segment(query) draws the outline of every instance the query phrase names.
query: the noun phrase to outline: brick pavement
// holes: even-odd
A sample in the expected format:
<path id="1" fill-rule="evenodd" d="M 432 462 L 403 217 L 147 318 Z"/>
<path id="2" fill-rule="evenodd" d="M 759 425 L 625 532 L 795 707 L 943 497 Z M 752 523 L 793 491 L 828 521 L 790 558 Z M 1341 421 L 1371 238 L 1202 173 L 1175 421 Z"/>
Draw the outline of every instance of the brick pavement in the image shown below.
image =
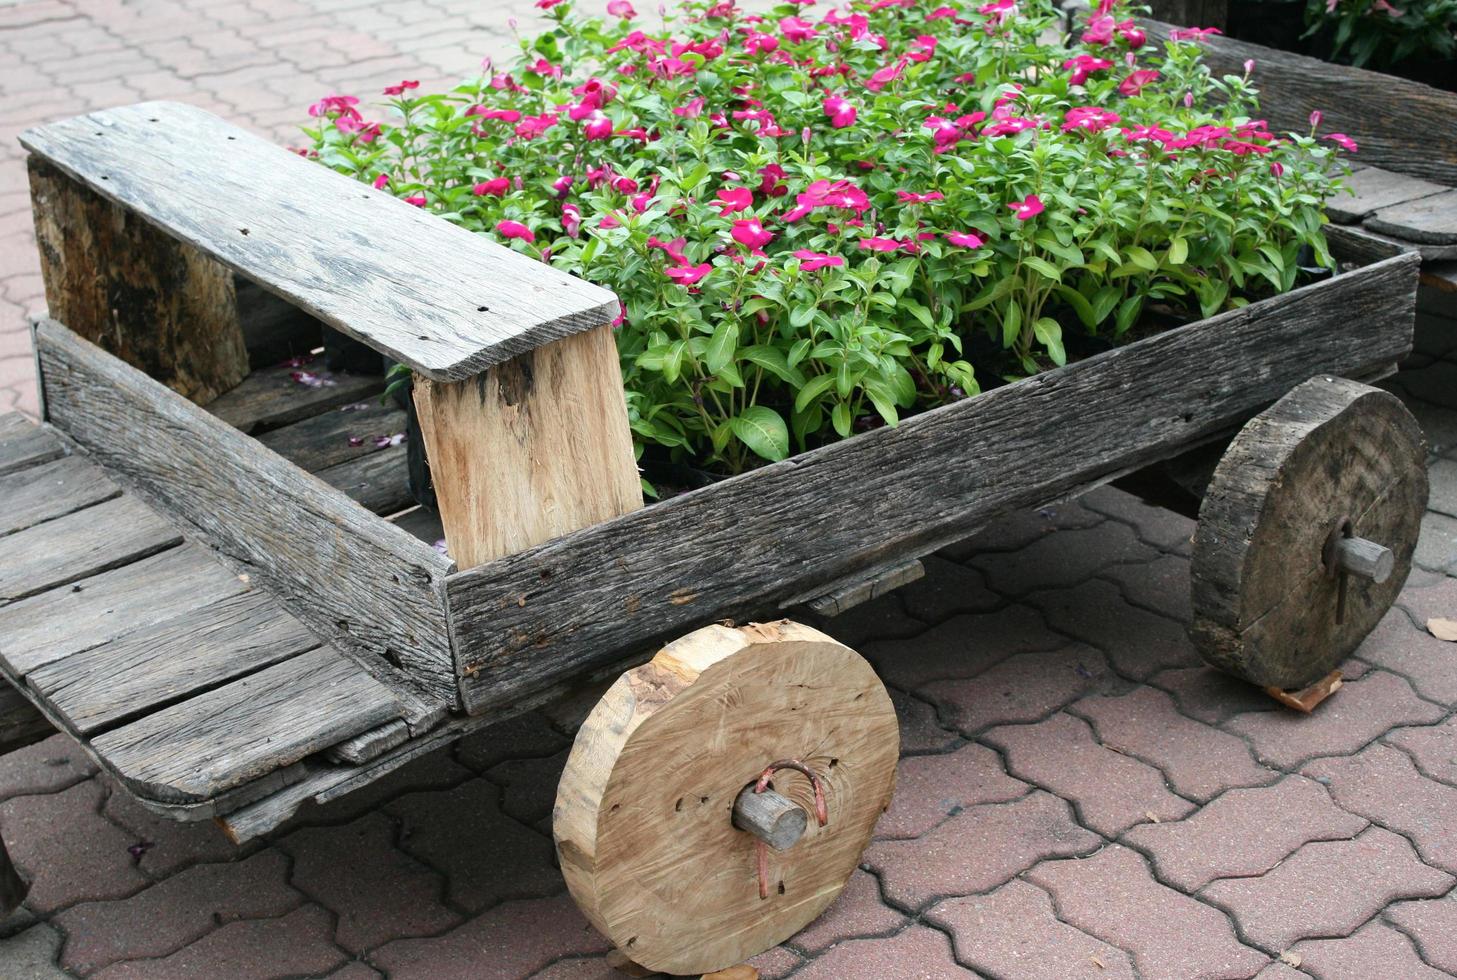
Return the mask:
<path id="1" fill-rule="evenodd" d="M 904 733 L 898 795 L 841 901 L 799 936 L 754 961 L 765 978 L 1102 977 L 1416 978 L 1457 973 L 1457 648 L 1423 632 L 1425 617 L 1457 613 L 1457 297 L 1426 295 L 1417 352 L 1392 384 L 1419 413 L 1433 446 L 1433 494 L 1414 574 L 1399 604 L 1346 668 L 1352 682 L 1310 720 L 1285 713 L 1246 686 L 1203 668 L 1186 640 L 1189 522 L 1108 488 L 1057 508 L 1015 515 L 930 561 L 927 579 L 833 621 L 830 630 L 871 658 L 892 688 Z M 91 977 L 612 978 L 602 942 L 571 905 L 552 857 L 546 819 L 568 736 L 537 714 L 479 734 L 240 850 L 209 825 L 178 825 L 149 816 L 59 737 L 0 759 L 0 821 L 17 863 L 38 881 L 26 908 L 0 924 L 0 978 Z M 510 48 L 505 19 L 528 2 L 313 0 L 40 0 L 0 3 L 0 411 L 34 406 L 22 316 L 41 307 L 16 130 L 44 118 L 141 98 L 187 98 L 285 141 L 302 105 L 326 89 L 368 91 L 403 77 L 450 78 Z"/>

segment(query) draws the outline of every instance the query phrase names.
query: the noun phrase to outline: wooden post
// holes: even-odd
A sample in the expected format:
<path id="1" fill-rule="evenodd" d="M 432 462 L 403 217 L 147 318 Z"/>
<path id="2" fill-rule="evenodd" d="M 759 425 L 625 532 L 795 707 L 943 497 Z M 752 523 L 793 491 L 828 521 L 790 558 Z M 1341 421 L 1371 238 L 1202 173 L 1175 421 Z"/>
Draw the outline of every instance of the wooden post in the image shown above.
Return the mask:
<path id="1" fill-rule="evenodd" d="M 633 452 L 616 345 L 608 325 L 560 339 L 492 367 L 476 377 L 460 382 L 433 382 L 417 374 L 414 380 L 414 397 L 450 555 L 463 570 L 642 507 L 641 485 Z"/>
<path id="2" fill-rule="evenodd" d="M 758 793 L 750 786 L 744 788 L 735 799 L 732 816 L 733 825 L 740 830 L 751 833 L 777 851 L 783 851 L 793 846 L 804 834 L 808 825 L 808 813 L 794 802 L 771 789 Z"/>
<path id="3" fill-rule="evenodd" d="M 241 381 L 250 370 L 234 292 L 234 275 L 230 269 L 79 183 L 35 155 L 28 159 L 35 229 L 50 316 L 198 404 L 206 404 Z"/>

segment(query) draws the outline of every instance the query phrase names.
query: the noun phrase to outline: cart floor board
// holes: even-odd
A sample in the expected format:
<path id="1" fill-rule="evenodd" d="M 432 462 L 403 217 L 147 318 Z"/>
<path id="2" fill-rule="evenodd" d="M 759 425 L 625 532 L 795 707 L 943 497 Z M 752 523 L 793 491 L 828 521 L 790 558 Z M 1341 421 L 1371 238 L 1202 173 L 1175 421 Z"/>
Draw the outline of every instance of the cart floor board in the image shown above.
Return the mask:
<path id="1" fill-rule="evenodd" d="M 192 543 L 133 494 L 124 492 L 95 465 L 70 455 L 54 433 L 13 416 L 0 417 L 0 459 L 16 461 L 2 485 L 30 502 L 24 528 L 1 534 L 9 555 L 0 584 L 0 664 L 9 680 L 55 723 L 78 737 L 107 769 L 142 798 L 167 805 L 197 805 L 249 785 L 259 787 L 252 798 L 306 774 L 299 761 L 401 717 L 401 706 L 389 688 L 337 650 L 323 643 L 273 599 L 224 567 L 207 549 Z M 62 502 L 48 514 L 26 476 Z"/>

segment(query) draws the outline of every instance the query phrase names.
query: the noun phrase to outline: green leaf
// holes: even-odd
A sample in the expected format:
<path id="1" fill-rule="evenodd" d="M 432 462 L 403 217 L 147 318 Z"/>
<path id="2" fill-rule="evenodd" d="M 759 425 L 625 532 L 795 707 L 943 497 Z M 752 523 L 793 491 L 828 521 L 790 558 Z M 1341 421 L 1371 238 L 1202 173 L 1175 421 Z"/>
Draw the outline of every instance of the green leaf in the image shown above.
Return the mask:
<path id="1" fill-rule="evenodd" d="M 1020 335 L 1022 319 L 1021 307 L 1014 301 L 1008 307 L 1003 319 L 1002 330 L 1003 348 L 1011 348 L 1016 342 Z"/>
<path id="2" fill-rule="evenodd" d="M 908 311 L 928 329 L 934 329 L 934 320 L 929 310 L 918 301 L 907 296 L 902 296 L 899 301 L 900 308 Z"/>
<path id="3" fill-rule="evenodd" d="M 812 322 L 816 313 L 816 307 L 812 304 L 797 305 L 792 309 L 789 320 L 792 326 L 798 328 L 803 328 Z"/>
<path id="4" fill-rule="evenodd" d="M 783 418 L 771 408 L 761 405 L 751 405 L 730 421 L 734 435 L 758 455 L 771 461 L 778 461 L 787 457 L 789 450 L 788 430 Z"/>
<path id="5" fill-rule="evenodd" d="M 1046 317 L 1037 320 L 1033 328 L 1036 339 L 1043 345 L 1052 361 L 1058 366 L 1063 366 L 1066 362 L 1066 355 L 1062 340 L 1062 333 L 1061 328 L 1057 321 Z"/>
<path id="6" fill-rule="evenodd" d="M 718 374 L 731 362 L 737 349 L 739 334 L 739 328 L 736 320 L 725 317 L 719 322 L 712 335 L 705 353 L 705 364 L 710 373 Z"/>
<path id="7" fill-rule="evenodd" d="M 1144 298 L 1141 294 L 1136 294 L 1127 298 L 1120 304 L 1115 321 L 1115 336 L 1120 336 L 1133 326 L 1142 309 Z"/>
<path id="8" fill-rule="evenodd" d="M 1034 256 L 1028 256 L 1023 261 L 1024 265 L 1033 269 L 1048 279 L 1057 282 L 1061 282 L 1061 271 L 1044 259 Z"/>
<path id="9" fill-rule="evenodd" d="M 818 375 L 812 378 L 801 388 L 796 396 L 794 406 L 795 412 L 800 413 L 804 412 L 808 406 L 828 390 L 836 382 L 833 374 L 826 373 Z"/>
<path id="10" fill-rule="evenodd" d="M 1056 289 L 1057 294 L 1072 307 L 1082 323 L 1089 328 L 1095 327 L 1098 321 L 1091 304 L 1082 294 L 1071 288 L 1060 284 Z"/>
<path id="11" fill-rule="evenodd" d="M 1170 243 L 1168 251 L 1167 259 L 1170 265 L 1182 265 L 1187 260 L 1188 254 L 1188 244 L 1186 240 L 1181 237 L 1176 237 Z"/>
<path id="12" fill-rule="evenodd" d="M 1158 270 L 1158 261 L 1147 249 L 1140 246 L 1128 246 L 1126 250 L 1128 258 L 1133 264 L 1146 271 L 1152 272 Z"/>
<path id="13" fill-rule="evenodd" d="M 841 438 L 850 436 L 852 420 L 848 403 L 840 400 L 835 406 L 832 412 L 831 422 L 834 428 Z"/>
<path id="14" fill-rule="evenodd" d="M 647 479 L 640 476 L 640 483 L 643 494 L 648 498 L 654 500 L 659 499 L 660 495 L 656 489 Z"/>
<path id="15" fill-rule="evenodd" d="M 804 386 L 805 380 L 801 372 L 789 366 L 784 353 L 778 348 L 767 345 L 755 345 L 741 349 L 739 353 L 741 357 L 765 369 L 780 379 L 796 387 Z"/>
<path id="16" fill-rule="evenodd" d="M 795 343 L 790 350 L 787 359 L 788 366 L 792 368 L 797 366 L 805 357 L 809 352 L 813 346 L 813 340 L 809 338 L 803 338 Z"/>

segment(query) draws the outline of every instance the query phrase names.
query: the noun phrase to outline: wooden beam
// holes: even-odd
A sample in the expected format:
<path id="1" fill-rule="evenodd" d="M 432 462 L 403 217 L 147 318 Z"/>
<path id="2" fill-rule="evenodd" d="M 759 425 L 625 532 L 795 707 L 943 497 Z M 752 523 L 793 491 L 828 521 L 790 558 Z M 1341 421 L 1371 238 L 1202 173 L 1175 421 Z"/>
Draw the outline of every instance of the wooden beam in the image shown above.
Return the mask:
<path id="1" fill-rule="evenodd" d="M 364 510 L 344 495 L 55 322 L 44 321 L 36 332 L 51 418 L 100 463 L 141 485 L 169 514 L 183 521 L 216 549 L 248 565 L 254 578 L 323 638 L 357 655 L 370 671 L 426 705 L 454 704 L 456 686 L 438 580 L 451 565 L 428 545 Z"/>
<path id="2" fill-rule="evenodd" d="M 957 539 L 969 529 L 1013 509 L 1044 503 L 1132 468 L 1160 460 L 1226 429 L 1316 373 L 1358 374 L 1400 359 L 1412 346 L 1418 256 L 1404 255 L 1123 347 L 683 495 L 447 578 L 446 587 L 463 701 L 470 712 L 512 701 L 694 625 L 759 612 L 785 594 L 797 594 L 899 556 L 916 557 Z"/>
<path id="3" fill-rule="evenodd" d="M 248 355 L 236 303 L 232 272 L 208 256 L 161 231 L 35 156 L 28 159 L 36 236 L 49 313 L 85 337 L 193 401 L 204 405 L 243 380 L 249 371 Z"/>
<path id="4" fill-rule="evenodd" d="M 467 381 L 447 384 L 416 378 L 414 396 L 449 552 L 460 568 L 472 567 L 641 508 L 643 499 L 631 441 L 617 351 L 611 328 L 605 325 L 528 352 Z"/>
<path id="5" fill-rule="evenodd" d="M 1223 30 L 1228 24 L 1228 0 L 1149 0 L 1151 15 L 1160 21 L 1179 26 L 1194 27 L 1215 27 Z"/>

